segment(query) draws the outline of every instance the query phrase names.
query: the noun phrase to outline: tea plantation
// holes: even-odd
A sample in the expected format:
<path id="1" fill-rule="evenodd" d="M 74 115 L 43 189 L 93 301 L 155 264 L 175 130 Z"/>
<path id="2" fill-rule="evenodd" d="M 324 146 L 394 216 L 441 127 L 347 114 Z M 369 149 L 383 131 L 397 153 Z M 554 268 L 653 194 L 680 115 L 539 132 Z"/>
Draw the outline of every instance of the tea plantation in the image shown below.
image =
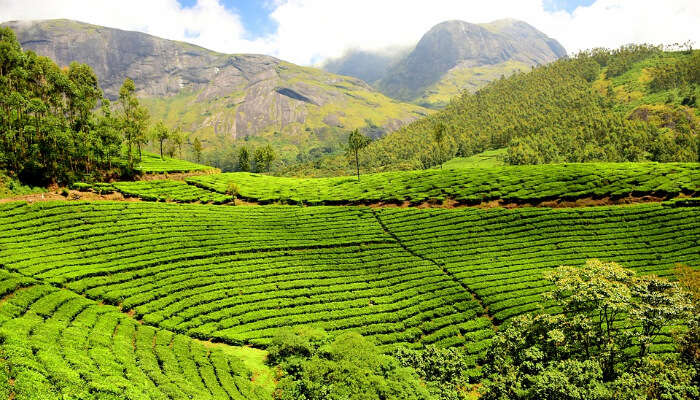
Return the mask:
<path id="1" fill-rule="evenodd" d="M 662 203 L 580 208 L 440 209 L 344 207 L 246 206 L 236 207 L 139 202 L 77 202 L 9 203 L 0 205 L 0 272 L 3 276 L 0 306 L 0 372 L 10 377 L 0 380 L 1 389 L 23 399 L 32 390 L 73 395 L 98 393 L 139 398 L 137 393 L 156 398 L 255 398 L 259 393 L 239 359 L 200 344 L 196 339 L 266 348 L 276 328 L 311 325 L 331 332 L 358 331 L 388 351 L 399 346 L 420 349 L 427 345 L 465 348 L 475 377 L 497 326 L 513 317 L 545 305 L 540 295 L 548 289 L 541 272 L 560 265 L 579 265 L 591 257 L 615 261 L 640 272 L 667 275 L 674 264 L 700 265 L 700 206 L 693 199 Z M 653 350 L 668 351 L 670 336 L 661 335 Z"/>
<path id="2" fill-rule="evenodd" d="M 190 203 L 195 202 L 221 204 L 233 201 L 232 196 L 211 191 L 194 186 L 181 181 L 159 180 L 151 181 L 119 182 L 111 184 L 113 189 L 122 193 L 127 197 L 137 197 L 147 201 L 171 201 L 181 203 Z"/>
<path id="3" fill-rule="evenodd" d="M 206 398 L 255 399 L 269 398 L 269 393 L 251 383 L 250 375 L 240 360 L 219 349 L 210 347 L 189 337 L 138 323 L 115 307 L 101 305 L 70 290 L 60 289 L 37 280 L 2 270 L 0 274 L 0 335 L 0 395 L 4 398 L 56 399 L 63 398 L 139 399 Z"/>
<path id="4" fill-rule="evenodd" d="M 248 348 L 268 349 L 280 328 L 310 326 L 334 334 L 352 331 L 362 334 L 387 354 L 401 348 L 421 351 L 427 347 L 463 349 L 462 371 L 474 383 L 482 377 L 482 365 L 497 331 L 514 317 L 537 310 L 560 311 L 542 296 L 551 288 L 542 273 L 562 265 L 581 265 L 592 258 L 616 262 L 643 274 L 669 276 L 676 265 L 700 266 L 700 204 L 695 198 L 700 181 L 697 164 L 579 164 L 387 173 L 364 176 L 361 182 L 348 178 L 301 180 L 242 173 L 190 177 L 187 182 L 166 180 L 80 184 L 76 188 L 104 193 L 114 191 L 149 202 L 83 201 L 8 202 L 0 205 L 0 398 L 63 398 L 271 399 L 275 381 L 263 383 L 238 354 Z M 324 204 L 423 202 L 450 199 L 460 206 L 492 201 L 521 205 L 515 208 L 405 208 L 332 205 L 301 207 L 297 205 L 233 206 L 232 182 L 239 187 L 239 196 L 261 202 Z M 643 196 L 654 196 L 639 204 L 560 208 L 523 206 L 553 199 L 626 198 L 635 202 Z M 664 328 L 650 349 L 657 354 L 675 351 L 671 332 Z"/>

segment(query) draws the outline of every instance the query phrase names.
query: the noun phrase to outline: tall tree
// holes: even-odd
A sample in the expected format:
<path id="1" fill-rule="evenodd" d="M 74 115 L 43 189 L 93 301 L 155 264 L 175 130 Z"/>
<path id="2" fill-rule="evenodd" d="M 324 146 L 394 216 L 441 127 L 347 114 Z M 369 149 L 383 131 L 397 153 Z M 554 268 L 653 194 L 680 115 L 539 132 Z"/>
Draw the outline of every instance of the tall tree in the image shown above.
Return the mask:
<path id="1" fill-rule="evenodd" d="M 135 85 L 132 79 L 126 78 L 119 92 L 119 99 L 122 110 L 121 121 L 122 119 L 122 130 L 124 134 L 127 146 L 127 155 L 129 168 L 133 168 L 134 164 L 133 155 L 133 147 L 137 146 L 139 154 L 139 160 L 141 160 L 141 146 L 147 142 L 146 131 L 150 117 L 146 108 L 141 106 L 135 95 Z"/>
<path id="2" fill-rule="evenodd" d="M 200 161 L 202 150 L 202 146 L 201 141 L 197 138 L 195 138 L 193 142 L 193 149 L 195 156 L 197 162 L 199 163 Z"/>
<path id="3" fill-rule="evenodd" d="M 139 162 L 143 161 L 142 160 L 142 148 L 149 142 L 149 138 L 147 134 L 147 130 L 149 123 L 150 119 L 150 115 L 147 108 L 139 104 L 138 105 L 135 110 L 134 116 L 135 136 L 135 142 L 137 146 L 138 150 L 139 158 Z"/>
<path id="4" fill-rule="evenodd" d="M 444 162 L 444 150 L 443 146 L 445 141 L 446 129 L 446 125 L 442 122 L 438 122 L 435 127 L 433 131 L 433 137 L 436 144 L 438 153 L 437 155 L 441 170 Z"/>
<path id="5" fill-rule="evenodd" d="M 121 152 L 121 138 L 116 121 L 112 114 L 111 103 L 108 99 L 102 99 L 101 114 L 98 120 L 97 127 L 97 132 L 100 144 L 99 148 L 100 150 L 98 157 L 102 161 L 106 160 L 108 168 L 112 169 L 112 162 L 113 158 L 119 157 Z"/>
<path id="6" fill-rule="evenodd" d="M 360 133 L 358 129 L 353 130 L 348 137 L 347 155 L 354 155 L 357 177 L 358 181 L 360 181 L 359 158 L 359 151 L 367 146 L 371 142 L 370 138 Z"/>
<path id="7" fill-rule="evenodd" d="M 178 156 L 181 160 L 182 158 L 182 146 L 184 142 L 185 138 L 181 128 L 179 125 L 171 132 L 171 137 L 170 137 L 173 144 L 178 150 Z"/>
<path id="8" fill-rule="evenodd" d="M 276 154 L 274 150 L 270 144 L 267 144 L 264 148 L 263 160 L 265 167 L 266 171 L 269 173 L 271 169 L 271 166 L 272 162 L 277 158 Z"/>
<path id="9" fill-rule="evenodd" d="M 250 156 L 248 148 L 244 146 L 240 148 L 239 153 L 238 162 L 239 166 L 239 170 L 242 171 L 246 172 L 250 171 Z"/>
<path id="10" fill-rule="evenodd" d="M 137 101 L 134 94 L 135 90 L 135 85 L 132 79 L 126 78 L 119 91 L 119 99 L 122 110 L 122 130 L 125 137 L 127 148 L 127 158 L 129 167 L 133 169 L 133 156 L 132 151 L 136 134 L 133 122 L 135 109 L 138 105 Z"/>
<path id="11" fill-rule="evenodd" d="M 267 146 L 256 148 L 254 154 L 255 166 L 256 172 L 270 172 L 271 167 L 271 163 L 275 160 L 276 156 L 275 152 L 269 144 L 265 145 Z"/>
<path id="12" fill-rule="evenodd" d="M 171 134 L 169 130 L 161 120 L 156 125 L 154 129 L 154 136 L 159 142 L 160 153 L 161 159 L 164 159 L 163 150 L 163 146 L 164 142 L 170 138 Z"/>

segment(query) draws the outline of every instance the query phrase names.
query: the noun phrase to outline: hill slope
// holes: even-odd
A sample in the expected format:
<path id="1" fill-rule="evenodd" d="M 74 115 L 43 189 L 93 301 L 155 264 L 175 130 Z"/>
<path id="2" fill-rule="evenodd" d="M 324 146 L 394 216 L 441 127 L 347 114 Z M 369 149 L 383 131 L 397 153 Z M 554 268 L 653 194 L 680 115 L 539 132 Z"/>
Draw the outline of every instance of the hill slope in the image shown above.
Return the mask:
<path id="1" fill-rule="evenodd" d="M 373 143 L 361 153 L 361 166 L 371 171 L 429 168 L 454 156 L 468 157 L 488 150 L 505 149 L 504 161 L 508 164 L 530 164 L 603 161 L 618 162 L 630 161 L 693 162 L 700 160 L 699 110 L 697 100 L 700 95 L 700 50 L 665 51 L 658 47 L 632 45 L 615 50 L 598 49 L 490 83 L 476 93 L 465 93 L 453 99 L 448 107 Z M 298 167 L 288 173 L 297 175 L 352 175 L 346 157 L 326 158 L 312 166 Z M 437 129 L 444 129 L 447 138 L 439 146 L 432 135 Z"/>
<path id="2" fill-rule="evenodd" d="M 381 135 L 426 114 L 426 110 L 416 106 L 397 102 L 385 97 L 360 80 L 336 75 L 312 68 L 301 67 L 269 56 L 244 54 L 231 55 L 214 52 L 191 44 L 163 39 L 137 32 L 130 32 L 66 20 L 3 23 L 14 30 L 23 47 L 53 59 L 60 65 L 67 65 L 72 61 L 86 63 L 94 69 L 107 96 L 114 99 L 124 79 L 130 77 L 135 80 L 138 94 L 149 108 L 154 119 L 164 119 L 170 126 L 181 125 L 185 131 L 193 132 L 211 149 L 219 146 L 223 141 L 254 137 L 261 137 L 276 144 L 285 158 L 294 160 L 298 153 L 316 147 L 336 149 L 338 142 L 344 140 L 343 133 L 355 128 L 371 127 L 375 135 Z"/>

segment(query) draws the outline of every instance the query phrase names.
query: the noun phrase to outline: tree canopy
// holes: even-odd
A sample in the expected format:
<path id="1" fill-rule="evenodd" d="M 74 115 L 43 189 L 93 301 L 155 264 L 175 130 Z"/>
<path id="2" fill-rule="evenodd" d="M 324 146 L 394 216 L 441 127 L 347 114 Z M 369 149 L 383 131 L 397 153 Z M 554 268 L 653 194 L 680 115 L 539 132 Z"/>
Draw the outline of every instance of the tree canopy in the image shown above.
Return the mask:
<path id="1" fill-rule="evenodd" d="M 395 358 L 382 354 L 376 346 L 357 333 L 348 332 L 332 337 L 324 332 L 316 329 L 302 327 L 297 329 L 287 328 L 280 329 L 273 338 L 269 351 L 268 362 L 279 365 L 283 373 L 275 392 L 275 399 L 339 400 L 410 399 L 429 399 L 433 398 L 421 383 L 412 369 L 401 366 Z"/>
<path id="2" fill-rule="evenodd" d="M 543 313 L 517 317 L 497 335 L 485 362 L 482 399 L 542 399 L 546 398 L 569 399 L 671 398 L 684 399 L 696 398 L 700 393 L 693 382 L 699 372 L 691 365 L 686 363 L 675 353 L 664 355 L 650 354 L 649 349 L 662 330 L 690 319 L 692 308 L 691 296 L 676 283 L 652 276 L 638 276 L 616 264 L 591 260 L 583 267 L 561 267 L 547 274 L 546 278 L 554 285 L 550 298 L 559 313 Z"/>

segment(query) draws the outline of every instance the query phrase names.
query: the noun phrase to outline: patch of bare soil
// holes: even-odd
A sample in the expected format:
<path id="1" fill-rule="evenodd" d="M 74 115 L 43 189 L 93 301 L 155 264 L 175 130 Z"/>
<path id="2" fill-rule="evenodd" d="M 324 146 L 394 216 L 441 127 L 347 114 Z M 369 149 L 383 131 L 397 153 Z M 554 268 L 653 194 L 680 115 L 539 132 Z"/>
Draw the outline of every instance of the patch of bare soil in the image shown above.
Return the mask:
<path id="1" fill-rule="evenodd" d="M 675 199 L 688 198 L 693 196 L 681 193 L 677 196 L 656 196 L 652 195 L 638 196 L 630 196 L 618 198 L 605 197 L 601 198 L 585 197 L 572 200 L 556 199 L 552 200 L 529 202 L 509 202 L 497 199 L 474 204 L 461 203 L 453 199 L 447 199 L 441 202 L 436 200 L 430 200 L 417 204 L 406 201 L 399 203 L 393 203 L 377 202 L 358 205 L 365 205 L 371 208 L 406 208 L 413 207 L 421 209 L 430 208 L 443 208 L 448 209 L 472 207 L 473 208 L 493 208 L 500 207 L 509 209 L 527 207 L 537 207 L 560 208 L 601 206 L 612 205 L 620 205 L 659 202 Z"/>
<path id="2" fill-rule="evenodd" d="M 109 194 L 100 194 L 92 192 L 84 192 L 73 190 L 68 190 L 66 195 L 61 190 L 55 189 L 55 190 L 43 193 L 16 196 L 5 198 L 0 198 L 0 203 L 23 201 L 30 203 L 46 201 L 142 201 L 138 198 L 126 198 L 121 193 L 117 192 Z"/>
<path id="3" fill-rule="evenodd" d="M 682 194 L 675 196 L 659 196 L 651 195 L 618 197 L 620 198 L 607 197 L 599 198 L 585 197 L 572 200 L 556 199 L 543 201 L 525 202 L 511 202 L 498 199 L 476 203 L 462 203 L 452 199 L 439 200 L 432 199 L 419 203 L 413 203 L 409 201 L 398 202 L 335 202 L 331 205 L 342 206 L 366 206 L 372 208 L 407 208 L 412 207 L 421 209 L 432 208 L 454 209 L 459 208 L 491 208 L 500 207 L 509 209 L 527 207 L 536 207 L 559 208 L 638 204 L 643 203 L 660 202 L 675 199 L 690 198 L 694 195 Z M 100 194 L 90 191 L 83 192 L 69 189 L 66 196 L 63 188 L 52 187 L 49 192 L 17 196 L 6 198 L 0 198 L 0 203 L 19 201 L 25 201 L 29 203 L 44 201 L 121 201 L 137 202 L 143 200 L 137 197 L 126 197 L 118 192 L 107 194 Z M 224 203 L 223 205 L 236 206 L 263 206 L 267 203 L 260 203 L 250 199 L 237 199 L 233 202 Z M 313 207 L 313 205 L 304 205 L 308 207 Z"/>

